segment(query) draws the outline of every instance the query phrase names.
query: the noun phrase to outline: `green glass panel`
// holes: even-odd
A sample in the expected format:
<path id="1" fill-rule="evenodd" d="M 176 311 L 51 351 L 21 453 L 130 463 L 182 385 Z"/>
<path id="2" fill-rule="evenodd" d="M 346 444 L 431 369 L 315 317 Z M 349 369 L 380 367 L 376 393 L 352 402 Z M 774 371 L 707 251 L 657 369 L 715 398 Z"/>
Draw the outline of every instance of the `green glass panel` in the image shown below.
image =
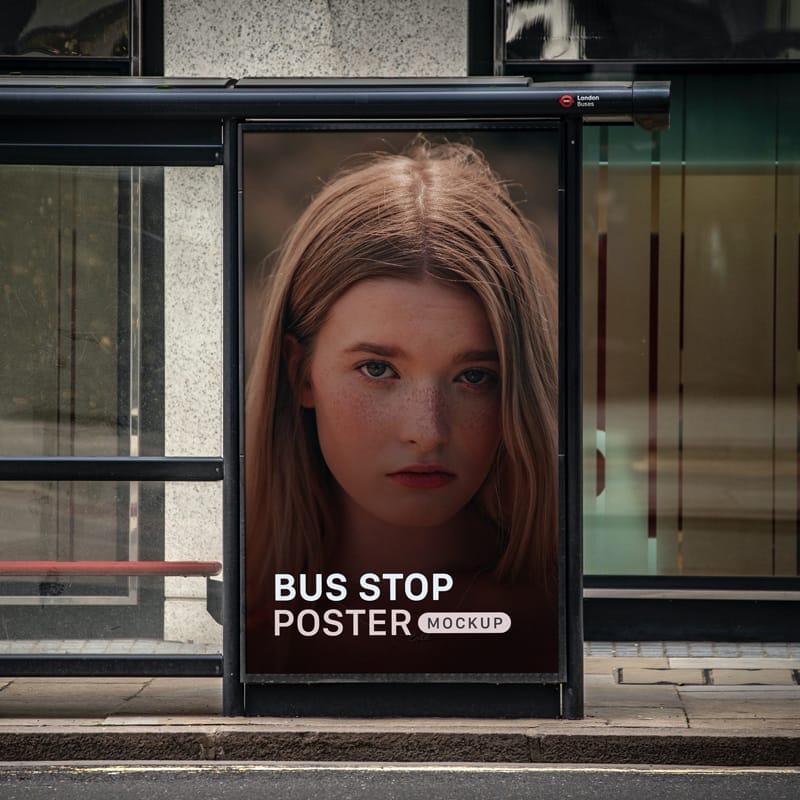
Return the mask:
<path id="1" fill-rule="evenodd" d="M 800 179 L 796 165 L 800 149 L 800 79 L 797 75 L 687 76 L 674 79 L 671 130 L 655 135 L 634 129 L 588 130 L 584 149 L 586 182 L 584 247 L 585 309 L 584 353 L 593 365 L 586 367 L 584 440 L 597 444 L 603 459 L 586 458 L 588 486 L 595 486 L 595 497 L 585 496 L 586 572 L 602 574 L 797 575 L 798 353 L 798 258 L 800 238 Z"/>

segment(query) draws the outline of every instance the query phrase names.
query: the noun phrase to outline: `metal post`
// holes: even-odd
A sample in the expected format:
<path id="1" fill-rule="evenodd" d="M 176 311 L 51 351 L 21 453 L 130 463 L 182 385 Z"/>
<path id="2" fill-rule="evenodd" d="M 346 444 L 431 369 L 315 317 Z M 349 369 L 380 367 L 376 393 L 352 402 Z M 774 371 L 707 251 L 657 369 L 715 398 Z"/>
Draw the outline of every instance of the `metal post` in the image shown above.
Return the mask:
<path id="1" fill-rule="evenodd" d="M 244 706 L 243 686 L 240 677 L 240 479 L 241 472 L 240 401 L 241 361 L 240 350 L 239 175 L 238 120 L 225 119 L 223 131 L 223 401 L 223 453 L 224 469 L 223 498 L 223 713 L 227 716 L 243 715 Z"/>
<path id="2" fill-rule="evenodd" d="M 561 276 L 560 299 L 561 328 L 560 341 L 560 376 L 559 391 L 565 393 L 561 442 L 564 459 L 565 502 L 563 511 L 567 528 L 565 577 L 567 586 L 566 605 L 566 641 L 567 681 L 563 688 L 562 713 L 565 719 L 583 718 L 583 629 L 582 586 L 582 466 L 581 269 L 582 215 L 581 185 L 582 167 L 582 121 L 576 118 L 567 118 L 564 127 L 564 216 L 561 242 L 564 249 L 564 268 Z"/>

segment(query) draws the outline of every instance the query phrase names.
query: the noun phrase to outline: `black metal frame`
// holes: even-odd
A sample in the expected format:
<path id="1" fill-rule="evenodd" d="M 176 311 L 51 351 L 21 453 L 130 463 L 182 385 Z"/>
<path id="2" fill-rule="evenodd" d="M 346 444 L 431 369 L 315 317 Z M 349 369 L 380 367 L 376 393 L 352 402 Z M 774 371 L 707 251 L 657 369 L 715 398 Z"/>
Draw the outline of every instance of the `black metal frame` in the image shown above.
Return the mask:
<path id="1" fill-rule="evenodd" d="M 1 657 L 0 662 L 4 675 L 23 677 L 120 677 L 218 677 L 222 674 L 220 659 L 217 655 L 182 655 L 142 656 L 126 654 L 89 656 L 77 655 L 35 655 Z"/>
<path id="2" fill-rule="evenodd" d="M 485 0 L 469 0 L 468 7 L 467 40 L 468 60 L 467 66 L 468 76 L 489 76 L 494 74 L 494 53 L 493 38 L 495 5 Z"/>
<path id="3" fill-rule="evenodd" d="M 696 596 L 682 597 L 677 592 L 675 597 L 652 599 L 646 597 L 587 597 L 583 600 L 585 635 L 586 641 L 656 641 L 795 642 L 800 639 L 800 616 L 797 611 L 798 599 L 763 598 L 759 599 L 713 598 L 704 599 Z M 780 592 L 773 589 L 770 594 L 779 596 Z"/>
<path id="4" fill-rule="evenodd" d="M 49 480 L 98 481 L 217 481 L 224 478 L 223 459 L 212 457 L 142 457 L 130 456 L 104 457 L 55 457 L 0 457 L 0 480 L 17 481 Z"/>
<path id="5" fill-rule="evenodd" d="M 164 74 L 164 15 L 163 0 L 139 0 L 141 17 L 140 21 L 141 35 L 140 67 L 139 74 L 146 76 L 159 76 Z"/>
<path id="6" fill-rule="evenodd" d="M 800 577 L 586 575 L 584 579 L 584 624 L 586 640 L 619 640 L 623 638 L 636 641 L 664 641 L 687 640 L 784 642 L 800 640 L 800 616 L 797 611 L 800 594 Z"/>
<path id="7" fill-rule="evenodd" d="M 121 149 L 127 147 L 138 164 L 166 163 L 179 165 L 208 164 L 207 160 L 192 162 L 188 143 L 198 146 L 197 137 L 202 121 L 285 119 L 429 120 L 470 119 L 479 107 L 484 118 L 508 120 L 543 118 L 645 124 L 653 116 L 653 125 L 664 127 L 668 119 L 669 84 L 641 82 L 581 83 L 533 83 L 525 78 L 457 78 L 430 80 L 375 79 L 369 80 L 318 78 L 292 79 L 204 79 L 134 78 L 101 81 L 95 78 L 0 78 L 0 121 L 55 119 L 62 125 L 71 121 L 94 122 L 83 130 L 83 141 L 99 144 L 116 129 L 123 140 L 111 137 L 117 149 L 87 163 L 121 163 Z M 590 106 L 558 104 L 562 96 L 592 93 L 598 97 Z M 173 146 L 181 155 L 178 160 L 165 154 L 160 161 L 142 151 L 146 142 L 153 148 Z M 148 121 L 152 133 L 141 142 L 134 134 L 147 132 L 147 124 L 131 130 L 130 123 Z M 93 158 L 90 148 L 75 145 L 74 152 L 82 150 L 81 159 Z M 177 130 L 169 137 L 167 120 L 176 121 Z M 209 141 L 197 157 L 208 159 Z M 13 143 L 18 147 L 25 141 L 18 137 Z M 222 163 L 220 151 L 212 163 Z M 45 140 L 53 144 L 53 137 L 43 134 Z"/>
<path id="8" fill-rule="evenodd" d="M 567 586 L 583 586 L 582 531 L 582 394 L 581 260 L 582 222 L 581 186 L 582 170 L 582 127 L 579 121 L 569 119 L 562 129 L 564 138 L 562 164 L 565 174 L 562 181 L 564 210 L 562 228 L 563 269 L 559 289 L 559 352 L 559 387 L 562 418 L 559 427 L 559 447 L 564 505 L 559 516 L 566 527 L 567 557 L 565 568 Z M 583 700 L 583 617 L 582 592 L 567 592 L 566 618 L 575 629 L 566 639 L 567 647 L 566 659 L 568 675 L 579 672 L 581 681 L 568 681 L 565 686 L 563 702 L 565 718 L 582 718 Z M 579 531 L 579 536 L 571 535 L 571 531 Z"/>
<path id="9" fill-rule="evenodd" d="M 640 122 L 651 128 L 665 125 L 668 114 L 668 84 L 532 85 L 522 79 L 402 81 L 290 80 L 261 81 L 121 79 L 98 86 L 97 79 L 0 79 L 0 162 L 223 166 L 224 441 L 222 459 L 141 457 L 0 459 L 0 478 L 7 480 L 63 479 L 104 480 L 223 480 L 224 541 L 223 634 L 224 713 L 268 711 L 272 713 L 352 713 L 370 706 L 375 714 L 464 714 L 482 716 L 529 716 L 537 713 L 582 717 L 580 367 L 580 133 L 582 121 Z M 561 296 L 561 415 L 562 525 L 566 527 L 564 588 L 568 620 L 565 683 L 543 686 L 524 684 L 360 684 L 277 687 L 280 697 L 251 698 L 254 687 L 242 685 L 239 658 L 240 541 L 242 522 L 241 335 L 238 126 L 244 120 L 334 120 L 454 123 L 478 117 L 487 122 L 529 122 L 544 118 L 560 123 L 568 158 L 563 167 L 564 224 L 561 245 L 565 266 Z M 103 670 L 127 663 L 125 674 L 160 673 L 158 665 L 185 675 L 175 658 L 155 656 L 136 665 L 123 659 L 102 660 Z M 81 660 L 44 658 L 63 674 L 88 674 Z M 214 658 L 192 660 L 200 674 L 209 674 L 220 662 Z M 574 98 L 589 93 L 597 98 L 583 108 Z"/>

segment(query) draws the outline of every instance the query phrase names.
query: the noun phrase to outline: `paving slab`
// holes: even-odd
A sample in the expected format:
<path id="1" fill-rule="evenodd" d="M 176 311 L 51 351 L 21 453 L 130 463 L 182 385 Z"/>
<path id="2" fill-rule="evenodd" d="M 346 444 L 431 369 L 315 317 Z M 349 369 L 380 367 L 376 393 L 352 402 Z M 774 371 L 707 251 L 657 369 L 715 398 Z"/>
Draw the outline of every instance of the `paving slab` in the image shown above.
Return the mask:
<path id="1" fill-rule="evenodd" d="M 789 718 L 764 718 L 752 717 L 745 720 L 734 720 L 729 717 L 719 717 L 703 716 L 690 719 L 687 726 L 693 730 L 715 730 L 722 736 L 731 731 L 731 723 L 738 722 L 749 732 L 767 731 L 777 734 L 784 733 L 794 735 L 800 735 L 800 718 L 793 717 Z"/>
<path id="2" fill-rule="evenodd" d="M 0 717 L 32 716 L 39 718 L 59 718 L 103 716 L 123 706 L 125 702 L 142 690 L 144 684 L 141 679 L 116 679 L 105 682 L 101 680 L 32 678 L 12 681 L 0 691 Z"/>
<path id="3" fill-rule="evenodd" d="M 672 685 L 621 685 L 614 683 L 610 685 L 586 685 L 585 690 L 585 701 L 587 708 L 596 707 L 641 707 L 682 707 L 682 701 L 677 691 L 677 687 Z"/>
<path id="4" fill-rule="evenodd" d="M 171 711 L 175 713 L 204 715 L 222 712 L 222 688 L 220 680 L 216 678 L 155 678 L 142 687 L 140 691 L 127 699 L 114 713 L 120 714 L 147 715 L 162 715 Z"/>
<path id="5" fill-rule="evenodd" d="M 692 658 L 670 656 L 667 660 L 669 664 L 663 665 L 675 669 L 694 668 L 710 669 L 723 668 L 750 669 L 763 669 L 767 668 L 774 669 L 800 669 L 800 658 L 788 657 L 784 658 L 746 657 L 714 657 Z M 641 666 L 651 666 L 642 663 Z"/>
<path id="6" fill-rule="evenodd" d="M 630 657 L 624 658 L 591 656 L 584 659 L 584 675 L 610 673 L 618 668 L 636 667 L 659 668 L 666 668 L 670 667 L 669 660 L 666 656 L 658 657 Z"/>
<path id="7" fill-rule="evenodd" d="M 601 708 L 590 708 L 586 714 L 586 718 L 590 720 L 604 721 L 605 725 L 617 728 L 654 728 L 688 728 L 688 722 L 683 708 L 679 707 L 642 707 L 609 706 Z"/>
<path id="8" fill-rule="evenodd" d="M 684 706 L 690 724 L 699 717 L 708 718 L 748 720 L 746 719 L 798 719 L 800 693 L 784 696 L 774 693 L 767 697 L 754 693 L 748 694 L 743 692 L 736 695 L 735 700 L 729 697 L 704 693 L 688 693 L 683 696 Z"/>
<path id="9" fill-rule="evenodd" d="M 778 693 L 782 693 L 788 697 L 794 696 L 800 699 L 800 686 L 780 685 L 755 685 L 745 684 L 713 685 L 709 684 L 705 686 L 699 685 L 686 685 L 677 687 L 683 695 L 701 692 L 722 696 L 729 695 L 732 699 L 740 694 L 744 694 L 756 692 L 760 695 L 766 697 Z"/>
<path id="10" fill-rule="evenodd" d="M 590 687 L 612 687 L 618 685 L 615 673 L 608 672 L 603 674 L 592 674 L 584 676 L 584 688 L 586 689 Z"/>
<path id="11" fill-rule="evenodd" d="M 790 686 L 797 685 L 792 670 L 786 669 L 716 669 L 710 670 L 711 684 L 720 686 L 725 685 L 779 685 Z"/>
<path id="12" fill-rule="evenodd" d="M 686 684 L 705 685 L 707 681 L 705 671 L 701 669 L 687 669 L 647 668 L 631 667 L 619 669 L 619 683 L 631 685 L 650 685 L 667 684 L 680 686 Z"/>

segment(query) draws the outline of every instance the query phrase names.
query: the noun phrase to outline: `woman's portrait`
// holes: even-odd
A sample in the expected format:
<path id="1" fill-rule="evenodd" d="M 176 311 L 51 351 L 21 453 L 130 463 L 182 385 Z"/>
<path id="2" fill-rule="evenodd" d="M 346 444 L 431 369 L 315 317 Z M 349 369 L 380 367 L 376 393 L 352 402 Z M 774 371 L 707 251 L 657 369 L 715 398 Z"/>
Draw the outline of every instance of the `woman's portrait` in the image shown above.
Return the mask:
<path id="1" fill-rule="evenodd" d="M 529 218 L 525 191 L 507 181 L 473 141 L 407 135 L 401 146 L 349 157 L 319 178 L 282 235 L 251 281 L 246 304 L 246 333 L 249 343 L 245 408 L 245 668 L 250 675 L 337 674 L 556 673 L 559 667 L 557 291 L 556 258 L 546 245 L 556 214 L 556 180 L 547 169 L 538 185 L 535 168 L 527 182 L 546 199 L 538 218 Z M 259 231 L 270 201 L 265 189 L 263 211 L 248 207 L 246 229 Z M 263 187 L 266 178 L 245 182 L 245 205 L 249 186 Z"/>

